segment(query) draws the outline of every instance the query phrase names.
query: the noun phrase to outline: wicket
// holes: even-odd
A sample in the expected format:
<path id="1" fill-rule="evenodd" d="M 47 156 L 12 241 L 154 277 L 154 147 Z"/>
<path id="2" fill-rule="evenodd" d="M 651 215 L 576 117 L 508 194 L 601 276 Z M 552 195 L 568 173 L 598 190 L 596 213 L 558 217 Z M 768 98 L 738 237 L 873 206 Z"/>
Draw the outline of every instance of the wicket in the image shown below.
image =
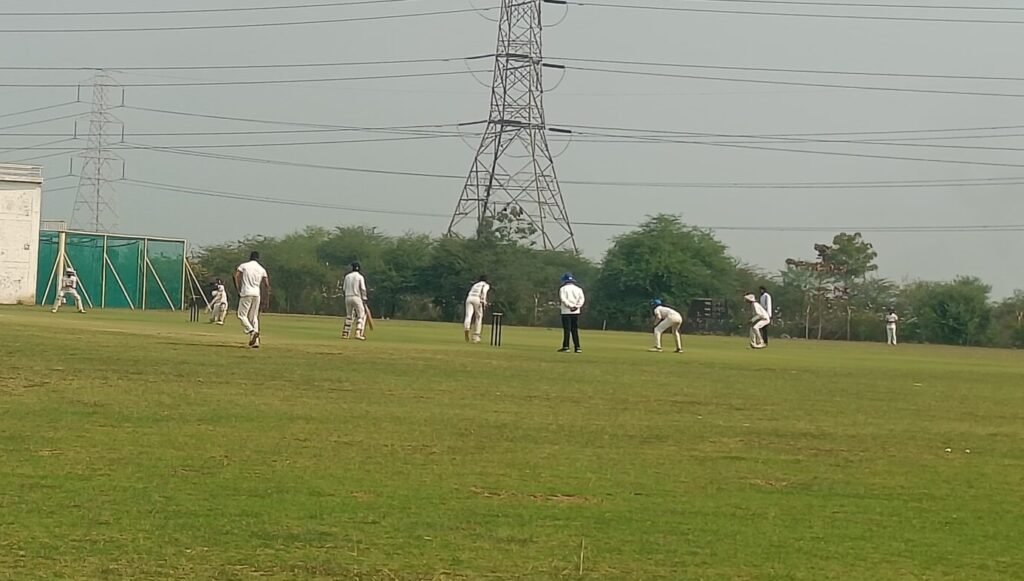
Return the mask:
<path id="1" fill-rule="evenodd" d="M 494 347 L 500 347 L 502 343 L 502 333 L 503 313 L 496 312 L 492 313 L 491 332 L 490 345 Z"/>
<path id="2" fill-rule="evenodd" d="M 189 304 L 189 322 L 197 322 L 200 320 L 200 316 L 201 310 L 199 301 L 195 297 L 191 297 Z"/>

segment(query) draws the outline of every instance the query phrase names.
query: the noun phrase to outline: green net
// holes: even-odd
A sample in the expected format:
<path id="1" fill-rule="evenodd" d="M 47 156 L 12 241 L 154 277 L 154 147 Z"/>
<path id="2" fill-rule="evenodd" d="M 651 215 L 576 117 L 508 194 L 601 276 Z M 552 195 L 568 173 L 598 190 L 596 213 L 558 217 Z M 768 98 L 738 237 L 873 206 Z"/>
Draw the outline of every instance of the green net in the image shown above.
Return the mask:
<path id="1" fill-rule="evenodd" d="M 146 247 L 149 264 L 146 281 L 146 300 L 147 308 L 180 308 L 183 294 L 184 244 L 180 242 L 149 240 Z"/>
<path id="2" fill-rule="evenodd" d="M 55 232 L 45 232 L 40 232 L 40 239 L 38 257 L 36 298 L 39 304 L 48 304 L 55 299 L 54 277 L 59 275 L 55 273 L 59 244 L 59 235 Z"/>
<path id="3" fill-rule="evenodd" d="M 106 281 L 105 306 L 112 308 L 134 308 L 141 305 L 141 269 L 143 241 L 136 239 L 109 237 L 107 243 Z"/>
<path id="4" fill-rule="evenodd" d="M 79 282 L 78 288 L 86 306 L 101 307 L 103 295 L 103 251 L 104 236 L 100 235 L 85 235 L 68 233 L 66 237 L 65 251 L 67 256 L 68 265 L 75 269 Z"/>
<path id="5" fill-rule="evenodd" d="M 184 241 L 162 240 L 77 232 L 67 232 L 65 236 L 66 265 L 75 267 L 79 280 L 79 287 L 87 306 L 110 308 L 158 309 L 181 309 L 183 304 L 186 245 Z M 60 234 L 52 231 L 41 231 L 40 236 L 38 266 L 37 303 L 50 305 L 55 298 L 61 273 L 55 273 L 59 258 Z"/>

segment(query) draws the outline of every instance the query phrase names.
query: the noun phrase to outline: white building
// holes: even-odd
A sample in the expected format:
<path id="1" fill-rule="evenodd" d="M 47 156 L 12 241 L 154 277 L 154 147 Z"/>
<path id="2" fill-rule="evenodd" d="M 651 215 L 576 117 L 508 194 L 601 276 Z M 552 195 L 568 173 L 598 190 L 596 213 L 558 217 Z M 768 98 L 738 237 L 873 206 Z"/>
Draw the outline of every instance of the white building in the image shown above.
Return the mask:
<path id="1" fill-rule="evenodd" d="M 41 168 L 33 166 L 16 165 L 0 163 L 0 304 L 35 304 L 41 204 L 42 179 Z"/>

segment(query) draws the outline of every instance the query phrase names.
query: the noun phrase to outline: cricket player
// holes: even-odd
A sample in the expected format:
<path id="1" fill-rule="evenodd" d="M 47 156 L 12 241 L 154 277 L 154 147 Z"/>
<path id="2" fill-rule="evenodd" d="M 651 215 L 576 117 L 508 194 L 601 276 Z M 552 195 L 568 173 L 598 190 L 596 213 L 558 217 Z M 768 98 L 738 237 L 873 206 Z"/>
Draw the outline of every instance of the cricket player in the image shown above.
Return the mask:
<path id="1" fill-rule="evenodd" d="M 82 299 L 77 290 L 79 280 L 73 268 L 68 268 L 61 280 L 60 285 L 52 311 L 52 313 L 57 313 L 64 301 L 66 296 L 70 295 L 74 300 L 79 313 L 86 313 Z"/>
<path id="2" fill-rule="evenodd" d="M 559 352 L 569 352 L 570 336 L 576 353 L 582 353 L 579 337 L 579 321 L 581 310 L 585 303 L 585 294 L 571 273 L 566 273 L 561 278 L 561 285 L 559 293 L 561 318 L 563 329 L 563 342 Z"/>
<path id="3" fill-rule="evenodd" d="M 759 287 L 759 302 L 761 305 L 769 315 L 770 318 L 774 313 L 773 306 L 773 299 L 764 286 Z M 768 338 L 770 323 L 761 329 L 761 333 L 765 346 L 768 346 L 769 336 Z"/>
<path id="4" fill-rule="evenodd" d="M 900 319 L 893 308 L 889 308 L 888 313 L 885 318 L 886 323 L 887 345 L 893 346 L 897 346 L 897 324 Z"/>
<path id="5" fill-rule="evenodd" d="M 210 322 L 211 323 L 223 326 L 228 309 L 228 298 L 224 284 L 222 280 L 217 278 L 213 286 L 213 292 L 211 302 L 209 308 L 211 313 Z"/>
<path id="6" fill-rule="evenodd" d="M 655 346 L 649 351 L 656 352 L 662 352 L 662 334 L 669 330 L 673 333 L 675 340 L 676 348 L 675 353 L 683 353 L 682 339 L 680 330 L 683 323 L 683 317 L 678 311 L 667 306 L 659 299 L 653 299 L 650 303 L 653 309 L 656 325 L 654 330 Z"/>
<path id="7" fill-rule="evenodd" d="M 261 309 L 269 305 L 269 301 L 271 288 L 268 274 L 264 267 L 259 263 L 260 255 L 255 251 L 250 254 L 250 260 L 238 266 L 233 277 L 233 281 L 239 296 L 237 315 L 243 327 L 244 332 L 249 336 L 249 348 L 260 348 L 259 314 Z"/>
<path id="8" fill-rule="evenodd" d="M 752 307 L 754 315 L 751 320 L 750 337 L 750 344 L 752 349 L 763 349 L 767 346 L 761 333 L 761 329 L 770 323 L 771 319 L 769 314 L 753 294 L 748 294 L 743 297 Z"/>
<path id="9" fill-rule="evenodd" d="M 366 303 L 368 299 L 365 279 L 361 272 L 361 265 L 356 262 L 351 265 L 351 270 L 344 278 L 342 283 L 347 314 L 342 334 L 342 338 L 349 338 L 353 323 L 355 323 L 355 339 L 365 342 L 366 309 Z"/>
<path id="10" fill-rule="evenodd" d="M 480 276 L 478 280 L 471 288 L 467 296 L 465 306 L 464 334 L 466 342 L 480 343 L 484 314 L 488 304 L 488 295 L 490 287 L 486 276 Z M 471 327 L 473 331 L 471 339 Z"/>

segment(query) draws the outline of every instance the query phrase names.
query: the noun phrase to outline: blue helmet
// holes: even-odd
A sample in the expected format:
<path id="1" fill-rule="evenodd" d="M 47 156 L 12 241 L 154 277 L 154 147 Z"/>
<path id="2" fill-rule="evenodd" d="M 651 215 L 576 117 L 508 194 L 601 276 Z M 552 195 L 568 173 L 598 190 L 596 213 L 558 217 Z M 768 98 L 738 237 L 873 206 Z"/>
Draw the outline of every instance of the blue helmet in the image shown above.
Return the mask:
<path id="1" fill-rule="evenodd" d="M 662 306 L 663 304 L 662 300 L 658 299 L 652 299 L 650 302 L 650 306 L 655 307 Z"/>
<path id="2" fill-rule="evenodd" d="M 570 273 L 566 273 L 561 276 L 561 282 L 564 284 L 570 282 L 575 282 L 575 280 L 574 276 Z"/>

